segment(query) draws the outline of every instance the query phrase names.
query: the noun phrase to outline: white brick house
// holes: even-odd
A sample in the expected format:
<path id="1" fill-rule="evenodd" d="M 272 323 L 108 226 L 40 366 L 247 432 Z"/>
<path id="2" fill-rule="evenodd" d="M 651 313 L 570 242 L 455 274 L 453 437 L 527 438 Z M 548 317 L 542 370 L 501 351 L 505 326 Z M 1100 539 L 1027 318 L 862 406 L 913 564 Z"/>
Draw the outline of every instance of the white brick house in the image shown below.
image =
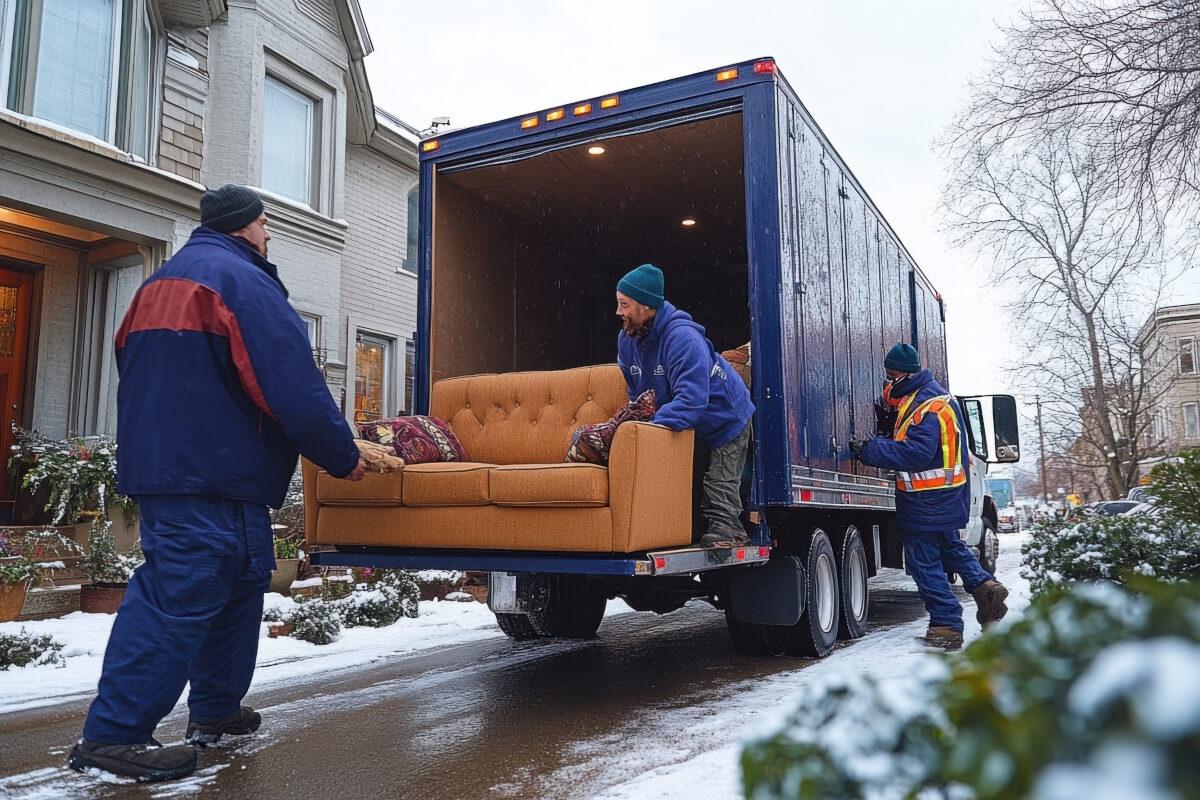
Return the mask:
<path id="1" fill-rule="evenodd" d="M 234 182 L 263 188 L 272 231 L 271 256 L 312 334 L 314 352 L 348 418 L 394 413 L 406 408 L 406 346 L 416 326 L 416 285 L 410 249 L 410 194 L 417 184 L 416 133 L 374 107 L 363 63 L 372 46 L 356 0 L 0 0 L 0 396 L 0 448 L 7 449 L 10 422 L 37 427 L 48 436 L 115 432 L 115 371 L 111 337 L 137 285 L 185 241 L 198 222 L 198 204 L 205 187 Z"/>

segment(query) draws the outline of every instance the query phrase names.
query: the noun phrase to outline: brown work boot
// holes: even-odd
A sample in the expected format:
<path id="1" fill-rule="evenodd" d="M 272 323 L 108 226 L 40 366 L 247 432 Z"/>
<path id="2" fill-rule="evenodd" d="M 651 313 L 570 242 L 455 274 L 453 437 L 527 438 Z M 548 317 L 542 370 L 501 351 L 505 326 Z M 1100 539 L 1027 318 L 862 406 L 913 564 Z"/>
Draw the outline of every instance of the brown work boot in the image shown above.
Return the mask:
<path id="1" fill-rule="evenodd" d="M 1010 591 L 996 580 L 987 580 L 972 592 L 977 606 L 976 620 L 985 628 L 1000 620 L 1006 615 L 1008 610 L 1005 601 Z"/>
<path id="2" fill-rule="evenodd" d="M 927 646 L 936 647 L 948 651 L 956 651 L 962 648 L 964 640 L 962 632 L 948 626 L 930 626 L 922 640 Z"/>

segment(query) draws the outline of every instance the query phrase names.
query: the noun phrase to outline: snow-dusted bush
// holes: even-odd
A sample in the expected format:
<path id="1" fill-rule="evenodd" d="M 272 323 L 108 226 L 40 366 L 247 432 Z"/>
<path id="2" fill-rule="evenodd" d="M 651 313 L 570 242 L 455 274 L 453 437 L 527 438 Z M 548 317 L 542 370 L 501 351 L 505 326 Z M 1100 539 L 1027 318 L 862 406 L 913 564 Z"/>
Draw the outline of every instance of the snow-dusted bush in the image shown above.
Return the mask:
<path id="1" fill-rule="evenodd" d="M 116 552 L 115 537 L 111 522 L 101 517 L 91 524 L 88 549 L 80 559 L 79 564 L 91 581 L 98 584 L 125 584 L 129 582 L 134 572 L 144 561 L 144 555 L 139 547 L 129 554 L 124 554 Z"/>
<path id="2" fill-rule="evenodd" d="M 298 605 L 284 620 L 292 625 L 292 637 L 318 645 L 330 644 L 340 636 L 342 626 L 341 617 L 338 611 L 332 604 L 317 600 L 313 600 Z"/>
<path id="3" fill-rule="evenodd" d="M 1083 581 L 1101 581 L 1125 583 L 1132 577 L 1142 576 L 1169 581 L 1190 579 L 1200 574 L 1200 526 L 1166 513 L 1111 517 L 1087 517 L 1073 524 L 1042 523 L 1034 527 L 1028 540 L 1022 547 L 1022 575 L 1029 580 L 1034 595 L 1043 592 L 1056 584 Z"/>
<path id="4" fill-rule="evenodd" d="M 0 671 L 16 666 L 55 664 L 60 661 L 59 653 L 63 650 L 63 645 L 57 642 L 49 635 L 32 635 L 23 628 L 16 634 L 0 634 Z"/>
<path id="5" fill-rule="evenodd" d="M 1022 620 L 980 639 L 960 654 L 891 679 L 840 678 L 837 683 L 807 691 L 781 731 L 748 744 L 742 756 L 746 796 L 752 800 L 783 798 L 1032 798 L 1039 800 L 1088 797 L 1195 798 L 1200 782 L 1200 592 L 1195 585 L 1148 582 L 1136 592 L 1112 585 L 1082 585 L 1069 592 L 1050 591 L 1036 600 Z"/>
<path id="6" fill-rule="evenodd" d="M 384 627 L 392 624 L 402 617 L 416 618 L 418 614 L 419 586 L 411 573 L 398 570 L 385 570 L 380 573 L 373 583 L 365 585 L 359 590 L 331 604 L 337 608 L 346 627 Z"/>

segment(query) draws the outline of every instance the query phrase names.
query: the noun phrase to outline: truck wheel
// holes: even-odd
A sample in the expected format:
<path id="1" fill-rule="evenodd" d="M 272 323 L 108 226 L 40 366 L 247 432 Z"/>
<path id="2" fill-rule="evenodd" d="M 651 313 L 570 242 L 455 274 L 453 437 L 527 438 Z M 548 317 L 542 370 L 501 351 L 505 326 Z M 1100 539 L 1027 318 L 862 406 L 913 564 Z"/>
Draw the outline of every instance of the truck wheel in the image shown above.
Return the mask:
<path id="1" fill-rule="evenodd" d="M 982 521 L 982 530 L 978 552 L 979 562 L 983 569 L 994 576 L 996 572 L 999 547 L 999 540 L 995 526 L 990 519 L 984 517 Z"/>
<path id="2" fill-rule="evenodd" d="M 838 632 L 840 600 L 837 560 L 828 536 L 821 529 L 814 529 L 809 539 L 805 564 L 805 605 L 803 614 L 797 624 L 782 628 L 785 654 L 795 656 L 823 657 L 830 652 L 837 638 Z"/>
<path id="3" fill-rule="evenodd" d="M 508 637 L 516 641 L 524 641 L 539 638 L 539 634 L 533 627 L 529 619 L 525 614 L 505 613 L 495 613 L 498 626 Z"/>
<path id="4" fill-rule="evenodd" d="M 550 574 L 529 576 L 534 583 L 531 587 L 527 616 L 530 626 L 539 636 L 586 639 L 594 637 L 602 621 L 607 601 L 605 594 L 583 576 Z"/>
<path id="5" fill-rule="evenodd" d="M 837 559 L 840 592 L 839 639 L 860 639 L 865 633 L 869 609 L 868 568 L 866 551 L 857 527 L 851 526 L 842 534 Z"/>

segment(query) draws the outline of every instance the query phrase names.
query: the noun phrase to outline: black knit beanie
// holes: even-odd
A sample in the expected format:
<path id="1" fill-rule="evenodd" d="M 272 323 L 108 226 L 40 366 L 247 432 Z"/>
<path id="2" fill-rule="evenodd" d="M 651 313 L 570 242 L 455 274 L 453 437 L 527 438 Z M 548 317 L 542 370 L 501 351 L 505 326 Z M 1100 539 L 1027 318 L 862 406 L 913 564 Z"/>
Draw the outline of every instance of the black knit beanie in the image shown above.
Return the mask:
<path id="1" fill-rule="evenodd" d="M 263 212 L 263 202 L 256 192 L 246 187 L 232 184 L 228 184 L 218 189 L 207 191 L 202 196 L 200 204 L 202 225 L 222 233 L 229 233 L 240 229 L 255 221 Z"/>

